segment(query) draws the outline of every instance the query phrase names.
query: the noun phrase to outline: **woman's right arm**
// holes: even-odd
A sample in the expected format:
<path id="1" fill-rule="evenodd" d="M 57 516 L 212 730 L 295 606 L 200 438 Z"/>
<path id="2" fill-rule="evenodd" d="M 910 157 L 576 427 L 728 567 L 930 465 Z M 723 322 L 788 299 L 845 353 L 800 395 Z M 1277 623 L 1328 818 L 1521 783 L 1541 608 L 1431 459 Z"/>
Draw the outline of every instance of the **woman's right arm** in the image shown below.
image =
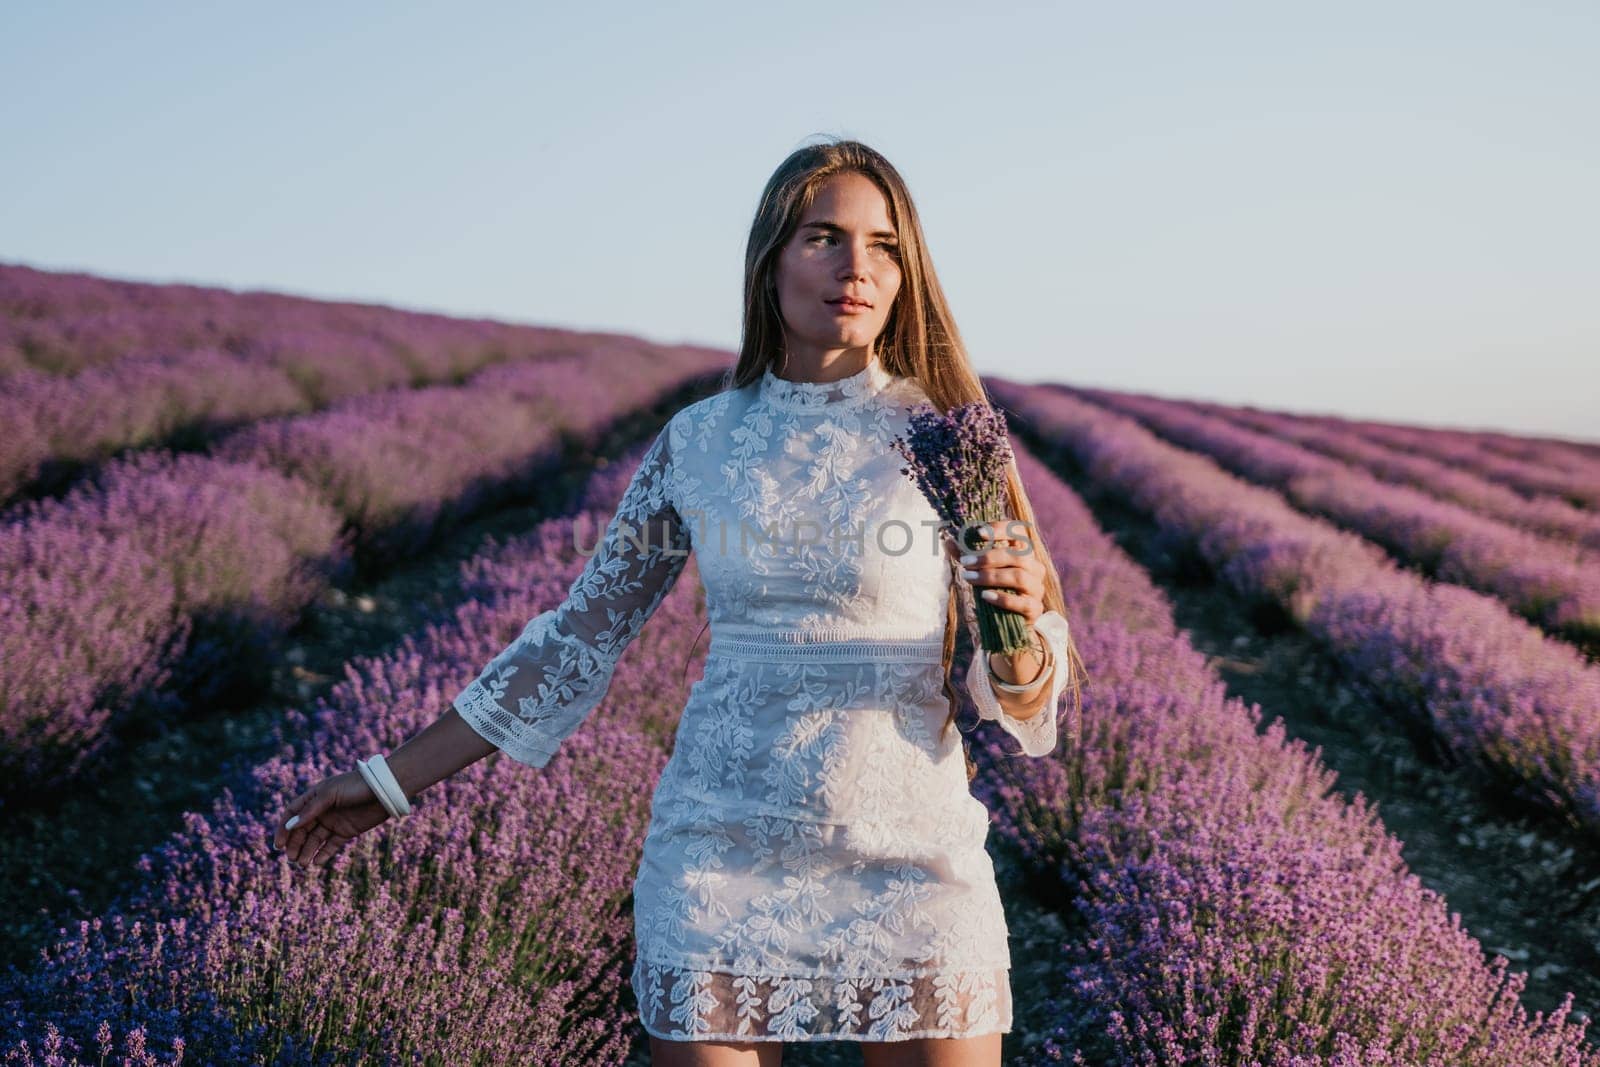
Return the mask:
<path id="1" fill-rule="evenodd" d="M 634 473 L 596 551 L 569 588 L 562 604 L 531 619 L 520 635 L 470 682 L 436 721 L 384 757 L 408 799 L 498 749 L 519 762 L 540 768 L 604 698 L 619 657 L 673 586 L 683 568 L 692 543 L 687 526 L 673 507 L 667 488 L 671 458 L 667 428 L 659 434 Z M 274 840 L 292 862 L 309 866 L 328 862 L 350 839 L 382 823 L 388 815 L 356 768 L 323 780 L 292 800 L 275 823 Z"/>

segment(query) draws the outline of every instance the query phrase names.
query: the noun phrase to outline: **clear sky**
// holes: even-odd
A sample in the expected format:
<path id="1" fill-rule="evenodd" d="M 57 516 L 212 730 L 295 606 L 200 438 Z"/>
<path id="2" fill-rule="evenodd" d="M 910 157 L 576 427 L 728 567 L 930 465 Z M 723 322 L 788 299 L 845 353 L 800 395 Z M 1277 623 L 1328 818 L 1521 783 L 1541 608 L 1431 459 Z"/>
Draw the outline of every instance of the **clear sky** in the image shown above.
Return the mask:
<path id="1" fill-rule="evenodd" d="M 1077 3 L 1006 5 L 1002 16 L 968 3 L 720 4 L 10 4 L 0 14 L 0 261 L 143 280 L 213 283 L 736 347 L 744 240 L 762 184 L 786 154 L 819 133 L 861 138 L 888 156 L 910 182 L 944 287 L 979 372 L 1423 423 L 1494 427 L 1600 439 L 1600 5 L 1593 2 Z"/>

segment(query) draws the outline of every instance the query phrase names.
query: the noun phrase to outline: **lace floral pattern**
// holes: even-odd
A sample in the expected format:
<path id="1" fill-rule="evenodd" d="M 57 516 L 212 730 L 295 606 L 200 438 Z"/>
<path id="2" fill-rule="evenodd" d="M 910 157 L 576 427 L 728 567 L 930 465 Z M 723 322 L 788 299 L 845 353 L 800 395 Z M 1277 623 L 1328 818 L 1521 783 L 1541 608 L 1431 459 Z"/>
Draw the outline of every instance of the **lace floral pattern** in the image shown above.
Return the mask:
<path id="1" fill-rule="evenodd" d="M 676 1040 L 843 1040 L 884 1041 L 1010 1031 L 1012 1010 L 1007 970 L 851 977 L 828 975 L 735 975 L 657 963 L 636 956 L 632 978 L 633 988 L 642 994 L 640 1009 L 646 1032 Z"/>
<path id="2" fill-rule="evenodd" d="M 477 731 L 518 761 L 543 767 L 560 744 L 597 707 L 608 688 L 619 657 L 671 589 L 687 561 L 691 535 L 667 498 L 665 472 L 670 462 L 665 431 L 653 443 L 632 478 L 595 551 L 559 607 L 540 613 L 455 699 L 453 705 Z"/>
<path id="3" fill-rule="evenodd" d="M 634 891 L 636 956 L 632 979 L 643 1026 L 657 1037 L 682 1040 L 888 1040 L 1007 1031 L 1012 1026 L 1007 930 L 986 842 L 989 813 L 969 792 L 959 731 L 949 729 L 940 658 L 953 569 L 939 547 L 936 514 L 902 473 L 889 441 L 925 396 L 915 382 L 891 376 L 875 361 L 854 376 L 828 383 L 791 382 L 767 372 L 759 382 L 710 397 L 678 412 L 652 446 L 605 537 L 561 606 L 538 617 L 455 701 L 467 721 L 515 758 L 540 767 L 603 697 L 617 658 L 675 581 L 691 548 L 705 589 L 712 636 L 703 676 L 692 687 L 656 792 Z M 977 707 L 1037 756 L 1055 747 L 1055 715 L 1011 719 L 981 682 L 967 675 Z M 664 530 L 646 552 L 618 533 L 620 521 Z M 1048 641 L 1064 640 L 1064 623 L 1040 621 Z"/>

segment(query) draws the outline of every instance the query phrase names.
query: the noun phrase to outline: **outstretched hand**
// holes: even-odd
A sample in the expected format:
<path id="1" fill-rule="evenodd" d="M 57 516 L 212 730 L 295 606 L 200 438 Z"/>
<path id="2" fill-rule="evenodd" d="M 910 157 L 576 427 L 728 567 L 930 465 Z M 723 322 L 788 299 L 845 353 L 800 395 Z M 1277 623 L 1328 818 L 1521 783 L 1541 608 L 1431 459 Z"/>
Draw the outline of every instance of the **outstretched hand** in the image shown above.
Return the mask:
<path id="1" fill-rule="evenodd" d="M 275 822 L 274 847 L 283 849 L 292 863 L 302 866 L 324 865 L 351 840 L 390 817 L 358 771 L 350 771 L 324 779 L 291 800 Z"/>

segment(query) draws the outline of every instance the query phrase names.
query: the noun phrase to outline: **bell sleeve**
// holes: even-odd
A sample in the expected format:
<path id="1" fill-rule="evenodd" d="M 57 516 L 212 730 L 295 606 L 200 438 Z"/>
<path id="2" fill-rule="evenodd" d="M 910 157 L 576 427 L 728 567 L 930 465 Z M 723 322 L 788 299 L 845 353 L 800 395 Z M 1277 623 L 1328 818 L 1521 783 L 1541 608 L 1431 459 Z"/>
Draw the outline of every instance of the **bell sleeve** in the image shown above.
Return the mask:
<path id="1" fill-rule="evenodd" d="M 1057 746 L 1059 702 L 1069 676 L 1065 658 L 1069 632 L 1068 622 L 1059 611 L 1044 612 L 1034 623 L 1034 627 L 1050 648 L 1053 658 L 1053 675 L 1045 685 L 1050 692 L 1042 709 L 1028 719 L 1018 719 L 1004 710 L 990 681 L 985 652 L 977 645 L 966 676 L 966 686 L 982 719 L 996 722 L 1001 728 L 1021 743 L 1023 754 L 1036 757 L 1050 754 Z"/>
<path id="2" fill-rule="evenodd" d="M 596 549 L 559 606 L 533 617 L 514 641 L 500 653 L 453 699 L 453 706 L 477 732 L 519 762 L 542 768 L 562 743 L 600 703 L 609 687 L 618 659 L 674 585 L 686 563 L 691 544 L 689 529 L 668 497 L 670 450 L 664 427 L 634 473 Z"/>

